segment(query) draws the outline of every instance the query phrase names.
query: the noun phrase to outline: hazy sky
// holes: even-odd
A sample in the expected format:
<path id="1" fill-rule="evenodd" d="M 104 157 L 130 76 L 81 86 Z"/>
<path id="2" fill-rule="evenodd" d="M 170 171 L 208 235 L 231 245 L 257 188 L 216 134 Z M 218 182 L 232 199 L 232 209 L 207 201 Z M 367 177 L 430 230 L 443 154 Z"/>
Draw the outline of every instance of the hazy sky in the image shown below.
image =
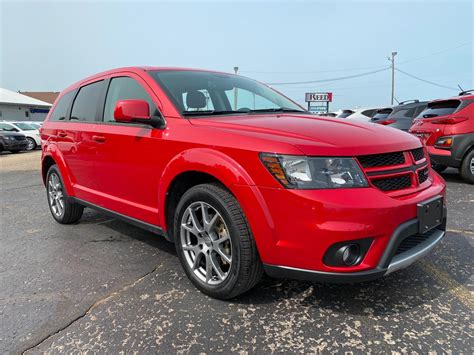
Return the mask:
<path id="1" fill-rule="evenodd" d="M 390 65 L 386 57 L 397 50 L 396 64 L 403 71 L 447 87 L 474 88 L 473 53 L 474 26 L 473 1 L 328 1 L 252 1 L 230 2 L 226 1 L 204 2 L 199 1 L 149 2 L 69 2 L 37 1 L 21 2 L 0 0 L 0 86 L 13 90 L 36 91 L 58 91 L 90 74 L 116 67 L 133 65 L 178 66 L 214 69 L 232 72 L 234 66 L 239 66 L 241 74 L 270 83 L 321 80 L 368 72 Z M 320 83 L 279 86 L 275 87 L 300 103 L 304 101 L 304 93 L 312 91 L 331 91 L 335 94 L 332 109 L 358 106 L 387 105 L 390 100 L 390 70 L 352 79 Z M 459 90 L 439 87 L 396 73 L 396 98 L 400 100 L 450 97 Z"/>

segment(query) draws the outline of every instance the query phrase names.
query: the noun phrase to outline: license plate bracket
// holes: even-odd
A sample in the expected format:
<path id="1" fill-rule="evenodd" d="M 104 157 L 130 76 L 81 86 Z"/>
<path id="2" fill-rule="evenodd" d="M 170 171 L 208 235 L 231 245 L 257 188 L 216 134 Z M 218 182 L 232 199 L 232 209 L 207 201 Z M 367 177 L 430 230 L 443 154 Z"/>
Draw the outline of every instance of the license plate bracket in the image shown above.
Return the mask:
<path id="1" fill-rule="evenodd" d="M 421 202 L 417 204 L 417 212 L 419 223 L 419 233 L 425 233 L 441 224 L 443 217 L 443 199 L 441 196 L 437 196 L 429 200 Z"/>

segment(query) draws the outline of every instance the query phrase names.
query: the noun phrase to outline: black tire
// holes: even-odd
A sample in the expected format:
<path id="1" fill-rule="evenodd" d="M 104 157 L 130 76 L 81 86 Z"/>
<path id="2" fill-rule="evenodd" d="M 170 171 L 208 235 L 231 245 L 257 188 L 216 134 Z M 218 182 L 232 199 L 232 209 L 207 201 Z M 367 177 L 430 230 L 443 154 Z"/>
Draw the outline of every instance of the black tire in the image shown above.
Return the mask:
<path id="1" fill-rule="evenodd" d="M 462 164 L 459 170 L 462 177 L 465 181 L 471 184 L 474 184 L 474 173 L 473 169 L 474 163 L 474 149 L 471 149 L 471 151 L 467 153 L 462 162 Z"/>
<path id="2" fill-rule="evenodd" d="M 432 162 L 431 164 L 433 169 L 437 172 L 440 173 L 447 169 L 447 166 L 442 165 Z"/>
<path id="3" fill-rule="evenodd" d="M 51 214 L 56 221 L 61 224 L 69 224 L 77 222 L 82 216 L 84 208 L 82 205 L 72 202 L 68 196 L 64 188 L 63 180 L 59 170 L 56 165 L 52 165 L 49 169 L 47 173 L 46 184 L 46 189 L 47 199 Z M 59 185 L 57 190 L 61 193 L 63 204 L 62 211 L 55 210 L 53 203 L 50 197 L 50 193 L 51 187 L 50 182 L 52 183 L 56 177 Z"/>
<path id="4" fill-rule="evenodd" d="M 30 137 L 25 138 L 27 139 L 28 143 L 26 150 L 27 151 L 32 151 L 36 149 L 37 145 L 34 139 Z"/>
<path id="5" fill-rule="evenodd" d="M 185 192 L 178 204 L 174 219 L 174 236 L 177 253 L 182 266 L 191 282 L 202 292 L 213 298 L 225 300 L 240 295 L 255 286 L 260 280 L 263 274 L 263 267 L 248 223 L 238 202 L 232 194 L 221 184 L 199 184 Z M 211 208 L 218 212 L 222 224 L 226 229 L 225 235 L 230 236 L 231 248 L 231 262 L 225 278 L 217 285 L 208 284 L 207 280 L 201 280 L 192 269 L 183 249 L 181 233 L 181 225 L 184 213 L 194 204 L 203 202 Z M 200 252 L 206 263 L 208 259 L 201 248 Z M 220 238 L 215 227 L 214 235 Z M 225 259 L 220 258 L 221 263 Z M 209 253 L 213 253 L 212 249 Z"/>

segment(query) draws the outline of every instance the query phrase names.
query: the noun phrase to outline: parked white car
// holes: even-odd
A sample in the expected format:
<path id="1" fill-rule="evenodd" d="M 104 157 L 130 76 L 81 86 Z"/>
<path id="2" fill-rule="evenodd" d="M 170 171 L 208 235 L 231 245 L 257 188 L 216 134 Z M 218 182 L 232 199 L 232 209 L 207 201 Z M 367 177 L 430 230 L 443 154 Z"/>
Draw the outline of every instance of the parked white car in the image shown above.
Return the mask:
<path id="1" fill-rule="evenodd" d="M 41 146 L 41 142 L 39 130 L 33 126 L 28 123 L 20 122 L 14 122 L 4 121 L 2 122 L 11 126 L 16 129 L 16 131 L 21 133 L 25 135 L 27 139 L 28 143 L 26 150 L 29 151 L 33 150 Z"/>
<path id="2" fill-rule="evenodd" d="M 376 112 L 378 108 L 356 108 L 358 109 L 346 110 L 348 111 L 352 111 L 354 112 L 350 114 L 345 117 L 345 118 L 365 121 L 370 121 L 373 116 Z"/>

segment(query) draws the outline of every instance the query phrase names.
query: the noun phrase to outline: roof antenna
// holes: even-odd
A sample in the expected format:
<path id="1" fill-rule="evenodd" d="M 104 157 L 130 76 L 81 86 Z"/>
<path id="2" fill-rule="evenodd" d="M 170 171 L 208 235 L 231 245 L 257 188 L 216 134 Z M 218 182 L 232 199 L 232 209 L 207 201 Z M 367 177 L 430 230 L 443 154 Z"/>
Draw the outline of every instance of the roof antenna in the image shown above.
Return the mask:
<path id="1" fill-rule="evenodd" d="M 459 84 L 457 85 L 461 91 L 462 93 L 464 90 Z"/>
<path id="2" fill-rule="evenodd" d="M 398 103 L 396 104 L 400 104 L 400 103 L 394 96 L 394 100 Z"/>

